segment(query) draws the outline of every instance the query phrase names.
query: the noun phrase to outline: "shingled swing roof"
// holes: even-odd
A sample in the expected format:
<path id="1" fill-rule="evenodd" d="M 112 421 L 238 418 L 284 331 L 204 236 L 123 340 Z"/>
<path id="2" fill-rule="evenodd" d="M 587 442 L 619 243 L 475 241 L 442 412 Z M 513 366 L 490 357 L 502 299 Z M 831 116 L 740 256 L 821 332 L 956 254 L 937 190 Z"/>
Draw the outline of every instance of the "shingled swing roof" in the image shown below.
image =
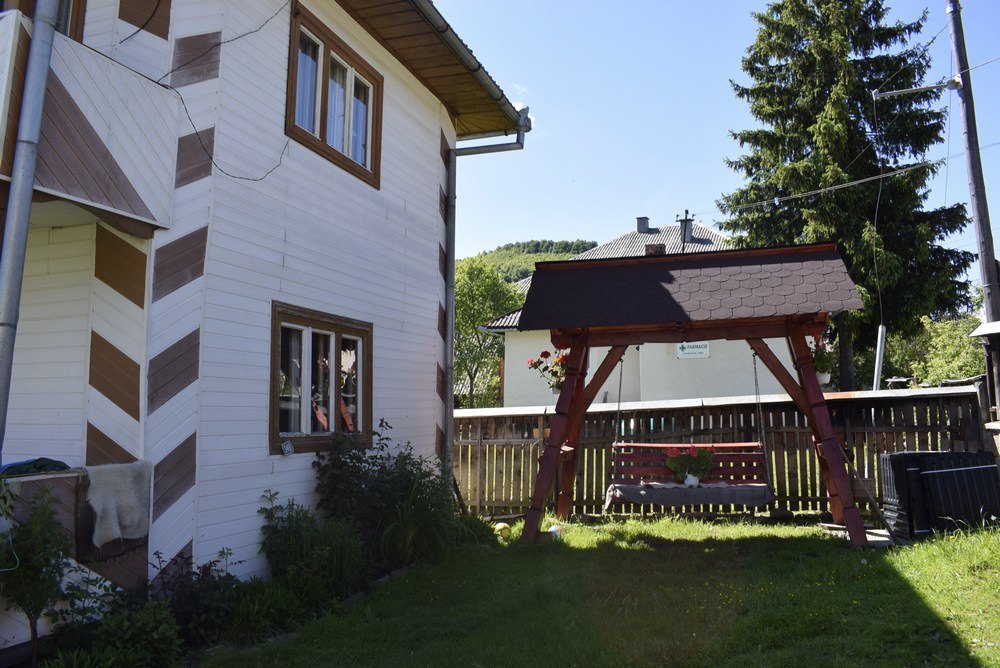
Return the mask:
<path id="1" fill-rule="evenodd" d="M 705 253 L 587 261 L 565 261 L 538 263 L 518 324 L 518 330 L 575 330 L 682 325 L 686 323 L 740 321 L 835 313 L 864 306 L 833 243 L 790 247 L 718 251 Z"/>

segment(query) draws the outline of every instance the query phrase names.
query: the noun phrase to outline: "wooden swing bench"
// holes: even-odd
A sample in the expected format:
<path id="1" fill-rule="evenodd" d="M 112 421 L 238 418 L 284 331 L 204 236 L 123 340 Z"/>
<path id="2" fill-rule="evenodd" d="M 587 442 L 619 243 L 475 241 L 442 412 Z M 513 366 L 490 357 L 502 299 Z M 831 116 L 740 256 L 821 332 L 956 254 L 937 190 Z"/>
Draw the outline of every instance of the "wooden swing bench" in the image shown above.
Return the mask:
<path id="1" fill-rule="evenodd" d="M 695 444 L 671 443 L 662 444 L 646 443 L 612 443 L 612 477 L 606 498 L 606 509 L 615 503 L 649 504 L 671 507 L 707 505 L 745 506 L 749 508 L 759 508 L 773 502 L 774 496 L 768 477 L 768 470 L 765 453 L 760 443 L 755 442 Z M 692 448 L 712 450 L 713 466 L 707 478 L 701 481 L 704 486 L 692 487 L 679 486 L 674 477 L 675 471 L 667 465 L 668 452 L 672 450 L 686 450 Z"/>

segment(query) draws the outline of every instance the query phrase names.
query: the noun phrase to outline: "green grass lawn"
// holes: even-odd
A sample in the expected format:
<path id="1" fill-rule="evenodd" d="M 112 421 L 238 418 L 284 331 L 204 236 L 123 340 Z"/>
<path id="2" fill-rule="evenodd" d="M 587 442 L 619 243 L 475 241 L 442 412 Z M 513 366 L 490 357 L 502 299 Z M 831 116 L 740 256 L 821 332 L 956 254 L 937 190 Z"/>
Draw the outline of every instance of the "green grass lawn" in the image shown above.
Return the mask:
<path id="1" fill-rule="evenodd" d="M 204 663 L 210 666 L 661 666 L 845 666 L 1000 665 L 1000 532 L 986 532 L 950 537 L 892 551 L 856 550 L 812 527 L 716 524 L 671 519 L 654 522 L 568 527 L 564 541 L 544 545 L 465 549 L 444 563 L 416 568 L 401 579 L 379 589 L 369 598 L 308 626 L 295 637 L 250 650 L 215 654 Z"/>

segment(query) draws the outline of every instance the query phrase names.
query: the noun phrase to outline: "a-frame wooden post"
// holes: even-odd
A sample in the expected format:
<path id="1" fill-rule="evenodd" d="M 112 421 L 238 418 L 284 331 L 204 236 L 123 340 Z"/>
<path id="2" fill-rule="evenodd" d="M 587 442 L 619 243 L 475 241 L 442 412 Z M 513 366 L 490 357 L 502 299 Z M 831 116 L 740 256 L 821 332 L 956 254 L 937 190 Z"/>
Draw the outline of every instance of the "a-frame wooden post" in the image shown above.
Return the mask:
<path id="1" fill-rule="evenodd" d="M 586 340 L 581 336 L 571 341 L 567 362 L 567 373 L 550 426 L 549 435 L 540 460 L 533 493 L 531 506 L 526 514 L 522 542 L 531 543 L 537 539 L 545 500 L 553 486 L 557 467 L 562 464 L 563 479 L 557 508 L 560 518 L 567 519 L 572 508 L 572 493 L 579 461 L 578 450 L 575 446 L 581 421 L 596 395 L 626 350 L 627 346 L 615 346 L 611 348 L 588 384 L 584 384 L 587 369 L 588 355 Z M 562 446 L 567 442 L 573 446 L 564 450 Z"/>
<path id="2" fill-rule="evenodd" d="M 835 434 L 822 391 L 818 381 L 804 330 L 798 327 L 789 327 L 789 338 L 800 385 L 810 408 L 810 421 L 815 424 L 820 437 L 821 465 L 825 464 L 827 471 L 827 490 L 834 519 L 846 525 L 852 545 L 859 548 L 868 544 L 866 532 L 859 511 L 854 502 L 847 461 L 842 444 Z"/>

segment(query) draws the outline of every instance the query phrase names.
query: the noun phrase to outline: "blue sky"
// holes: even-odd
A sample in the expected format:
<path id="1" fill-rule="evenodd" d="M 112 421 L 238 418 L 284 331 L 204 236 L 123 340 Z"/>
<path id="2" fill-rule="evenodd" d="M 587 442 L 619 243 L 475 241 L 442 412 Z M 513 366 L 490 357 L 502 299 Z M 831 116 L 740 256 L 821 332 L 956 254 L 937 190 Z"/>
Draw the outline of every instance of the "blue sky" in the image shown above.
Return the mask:
<path id="1" fill-rule="evenodd" d="M 728 79 L 741 80 L 740 59 L 757 32 L 750 12 L 767 4 L 760 0 L 713 0 L 709 2 L 625 0 L 614 4 L 589 0 L 551 0 L 513 5 L 484 0 L 436 0 L 435 4 L 513 101 L 528 104 L 535 123 L 524 151 L 459 158 L 457 256 L 464 257 L 513 241 L 544 238 L 606 241 L 634 228 L 636 216 L 650 216 L 652 225 L 670 223 L 687 207 L 706 225 L 722 217 L 714 205 L 719 195 L 740 185 L 739 176 L 724 165 L 724 158 L 738 156 L 738 148 L 727 132 L 753 125 L 745 104 L 733 96 Z M 957 96 L 952 92 L 951 148 L 943 144 L 929 152 L 933 159 L 957 153 L 934 181 L 928 206 L 969 200 Z M 963 16 L 971 66 L 1000 57 L 1000 1 L 966 0 Z M 944 28 L 931 48 L 933 63 L 929 83 L 953 73 L 944 1 L 887 0 L 893 15 L 908 20 L 928 9 L 923 42 Z M 972 72 L 981 146 L 1000 141 L 1000 60 Z M 1000 194 L 1000 145 L 982 151 L 988 194 Z M 971 224 L 966 232 L 947 241 L 947 245 L 976 250 Z M 991 202 L 994 224 L 1000 226 L 1000 202 Z M 950 105 L 947 92 L 939 105 Z"/>

